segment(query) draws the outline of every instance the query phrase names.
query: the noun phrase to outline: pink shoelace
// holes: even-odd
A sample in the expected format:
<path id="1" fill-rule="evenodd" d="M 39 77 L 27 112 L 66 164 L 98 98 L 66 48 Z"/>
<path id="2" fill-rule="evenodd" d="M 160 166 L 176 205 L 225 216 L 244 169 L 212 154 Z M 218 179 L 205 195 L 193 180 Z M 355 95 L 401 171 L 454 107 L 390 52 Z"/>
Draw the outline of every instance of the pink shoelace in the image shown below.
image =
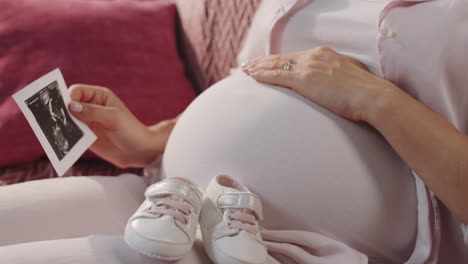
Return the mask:
<path id="1" fill-rule="evenodd" d="M 236 220 L 238 221 L 228 223 L 228 227 L 234 229 L 244 230 L 252 234 L 256 235 L 259 231 L 256 224 L 257 224 L 255 217 L 253 215 L 245 213 L 235 213 L 229 215 L 229 219 L 232 220 Z"/>
<path id="2" fill-rule="evenodd" d="M 192 213 L 191 209 L 188 205 L 183 203 L 183 200 L 177 197 L 178 198 L 167 198 L 160 201 L 156 203 L 154 207 L 152 206 L 147 210 L 149 213 L 163 215 L 169 215 L 173 217 L 183 223 L 186 224 L 188 220 L 187 216 Z"/>

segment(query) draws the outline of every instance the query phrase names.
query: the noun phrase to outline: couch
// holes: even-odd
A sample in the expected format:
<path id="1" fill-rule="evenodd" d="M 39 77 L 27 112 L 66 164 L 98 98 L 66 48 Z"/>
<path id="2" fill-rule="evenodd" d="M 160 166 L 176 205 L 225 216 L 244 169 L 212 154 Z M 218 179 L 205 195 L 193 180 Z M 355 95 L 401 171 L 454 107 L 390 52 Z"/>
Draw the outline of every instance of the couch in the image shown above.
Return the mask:
<path id="1" fill-rule="evenodd" d="M 190 81 L 194 90 L 198 95 L 214 83 L 228 75 L 230 69 L 237 66 L 236 57 L 260 0 L 173 0 L 177 7 L 178 16 L 176 30 L 178 50 L 185 67 L 186 75 Z M 36 160 L 0 167 L 0 185 L 6 185 L 33 180 L 58 177 L 47 158 L 44 156 Z M 103 175 L 118 175 L 124 173 L 142 174 L 142 169 L 128 168 L 124 169 L 118 168 L 109 163 L 89 155 L 79 160 L 64 176 Z M 159 0 L 146 0 L 150 2 Z M 0 78 L 8 78 L 6 75 Z"/>

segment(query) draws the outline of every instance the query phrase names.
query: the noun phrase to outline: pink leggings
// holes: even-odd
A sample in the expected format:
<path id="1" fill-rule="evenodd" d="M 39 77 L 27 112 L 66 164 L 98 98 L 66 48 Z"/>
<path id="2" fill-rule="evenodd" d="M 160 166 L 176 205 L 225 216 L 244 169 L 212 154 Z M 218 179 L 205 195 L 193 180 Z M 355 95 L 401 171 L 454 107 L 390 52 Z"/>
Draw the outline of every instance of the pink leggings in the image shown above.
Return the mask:
<path id="1" fill-rule="evenodd" d="M 140 177 L 133 175 L 124 175 L 117 177 L 75 177 L 41 180 L 0 187 L 0 263 L 18 264 L 23 263 L 47 264 L 64 263 L 96 264 L 109 263 L 159 263 L 153 259 L 147 258 L 127 247 L 122 238 L 123 231 L 127 220 L 134 212 L 144 199 L 144 192 L 146 185 Z M 197 241 L 195 248 L 181 263 L 190 263 L 195 264 L 210 263 L 204 254 L 200 241 Z"/>

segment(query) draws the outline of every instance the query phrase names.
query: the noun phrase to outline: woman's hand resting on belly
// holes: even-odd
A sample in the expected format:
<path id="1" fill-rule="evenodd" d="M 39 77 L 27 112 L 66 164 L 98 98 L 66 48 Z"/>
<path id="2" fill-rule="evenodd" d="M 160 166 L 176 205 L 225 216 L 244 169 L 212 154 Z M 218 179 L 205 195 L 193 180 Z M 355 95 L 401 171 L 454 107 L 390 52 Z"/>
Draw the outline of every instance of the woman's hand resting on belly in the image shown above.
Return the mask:
<path id="1" fill-rule="evenodd" d="M 70 107 L 71 112 L 74 116 L 87 124 L 98 137 L 97 141 L 91 146 L 91 150 L 99 156 L 108 161 L 121 168 L 132 167 L 143 167 L 147 165 L 163 152 L 169 136 L 176 122 L 176 119 L 166 120 L 152 126 L 146 126 L 142 123 L 133 115 L 119 98 L 110 90 L 103 87 L 87 85 L 74 85 L 70 87 L 70 93 L 72 100 Z"/>
<path id="2" fill-rule="evenodd" d="M 348 56 L 340 54 L 326 47 L 320 47 L 314 49 L 286 54 L 280 54 L 258 59 L 243 67 L 243 71 L 258 81 L 289 88 L 333 112 L 348 119 L 367 122 L 378 130 L 392 146 L 399 155 L 449 209 L 464 223 L 468 223 L 468 159 L 468 136 L 461 132 L 448 121 L 406 93 L 394 84 L 370 73 L 360 62 Z"/>
<path id="3" fill-rule="evenodd" d="M 289 88 L 339 115 L 352 120 L 359 121 L 366 120 L 366 115 L 369 102 L 374 102 L 386 89 L 393 88 L 391 83 L 373 74 L 360 62 L 351 57 L 340 54 L 326 47 L 320 47 L 315 49 L 285 54 L 280 54 L 258 59 L 247 65 L 242 70 L 258 81 L 268 83 Z M 289 70 L 284 70 L 284 66 L 288 63 L 288 59 L 292 63 Z"/>

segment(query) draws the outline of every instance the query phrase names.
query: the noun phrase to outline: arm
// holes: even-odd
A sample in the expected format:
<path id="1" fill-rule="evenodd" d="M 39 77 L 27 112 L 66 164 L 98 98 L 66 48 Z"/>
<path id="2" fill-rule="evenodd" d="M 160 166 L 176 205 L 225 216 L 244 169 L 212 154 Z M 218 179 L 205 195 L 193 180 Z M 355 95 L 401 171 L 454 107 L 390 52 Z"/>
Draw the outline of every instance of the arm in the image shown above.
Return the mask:
<path id="1" fill-rule="evenodd" d="M 384 83 L 378 100 L 368 100 L 374 103 L 367 106 L 363 116 L 365 120 L 378 130 L 388 141 L 400 156 L 451 211 L 465 223 L 468 223 L 468 137 L 459 131 L 447 121 L 417 101 L 389 82 Z"/>

